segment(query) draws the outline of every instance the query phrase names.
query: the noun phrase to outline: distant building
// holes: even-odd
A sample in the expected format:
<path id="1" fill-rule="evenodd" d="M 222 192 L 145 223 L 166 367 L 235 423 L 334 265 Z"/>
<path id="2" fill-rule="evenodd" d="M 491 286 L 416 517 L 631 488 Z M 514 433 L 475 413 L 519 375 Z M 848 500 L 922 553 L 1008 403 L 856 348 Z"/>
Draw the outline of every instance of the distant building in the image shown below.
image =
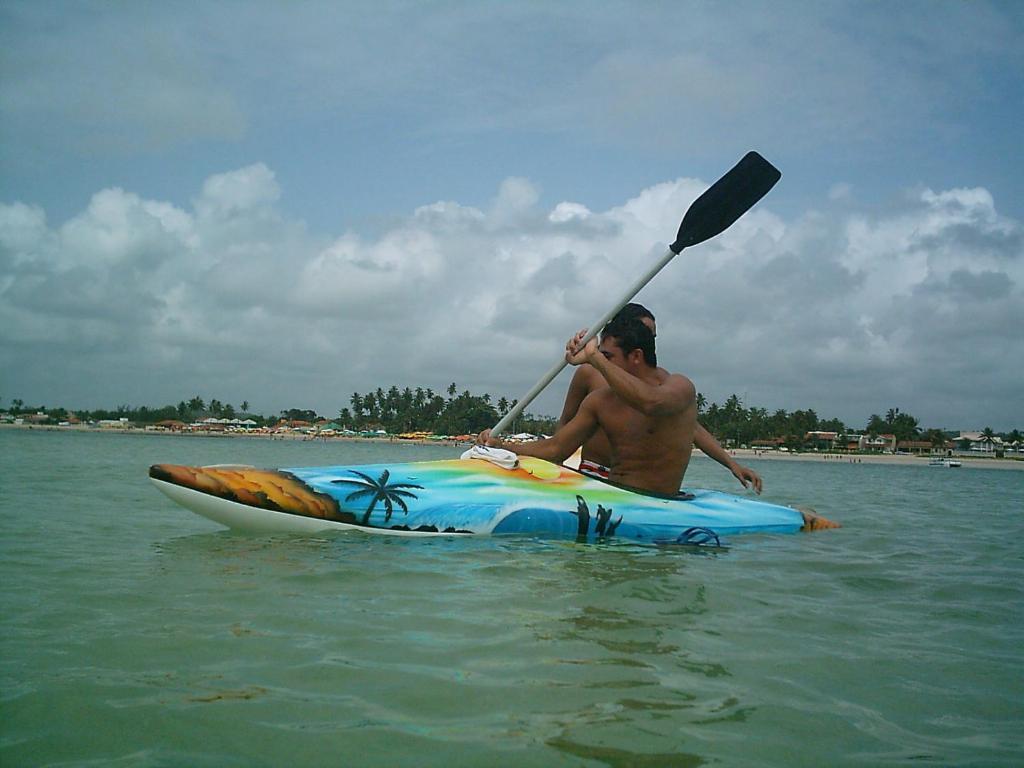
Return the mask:
<path id="1" fill-rule="evenodd" d="M 859 444 L 859 450 L 878 452 L 895 452 L 896 448 L 896 437 L 892 434 L 884 434 L 873 436 L 865 435 L 860 437 Z"/>
<path id="2" fill-rule="evenodd" d="M 977 452 L 993 453 L 1004 449 L 1004 442 L 1000 436 L 986 437 L 982 432 L 969 432 L 961 431 L 958 437 L 955 441 L 958 446 L 962 445 L 965 441 L 969 443 L 968 450 Z"/>
<path id="3" fill-rule="evenodd" d="M 129 428 L 133 426 L 125 416 L 118 419 L 108 419 L 100 420 L 95 424 L 101 428 Z"/>
<path id="4" fill-rule="evenodd" d="M 835 442 L 839 433 L 832 431 L 810 431 L 805 434 L 804 439 L 805 444 L 809 444 L 815 449 L 833 450 L 835 446 Z"/>
<path id="5" fill-rule="evenodd" d="M 911 440 L 899 440 L 896 446 L 898 452 L 903 452 L 917 454 L 930 454 L 934 451 L 931 441 Z"/>
<path id="6" fill-rule="evenodd" d="M 845 433 L 845 442 L 836 447 L 849 451 L 855 451 L 860 450 L 866 436 L 852 433 Z"/>
<path id="7" fill-rule="evenodd" d="M 158 422 L 152 426 L 155 430 L 174 431 L 182 431 L 186 429 L 188 425 L 184 421 L 170 419 L 172 420 L 165 420 Z"/>

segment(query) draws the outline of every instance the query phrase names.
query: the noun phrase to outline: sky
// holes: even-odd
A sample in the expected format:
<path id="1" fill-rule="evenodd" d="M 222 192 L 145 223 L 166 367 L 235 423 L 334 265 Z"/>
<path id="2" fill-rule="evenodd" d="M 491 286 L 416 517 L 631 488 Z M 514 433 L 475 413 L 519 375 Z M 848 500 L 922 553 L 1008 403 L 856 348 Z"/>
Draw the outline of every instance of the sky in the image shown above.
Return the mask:
<path id="1" fill-rule="evenodd" d="M 636 297 L 657 315 L 659 364 L 690 377 L 710 402 L 737 394 L 747 406 L 815 412 L 861 429 L 873 415 L 900 407 L 928 429 L 1024 429 L 1024 246 L 1024 4 L 1016 2 L 391 2 L 43 3 L 8 0 L 0 6 L 0 402 L 84 408 L 173 404 L 197 395 L 268 414 L 305 407 L 333 417 L 355 392 L 396 385 L 520 397 L 560 358 L 567 337 L 598 319 L 665 250 L 691 201 L 753 148 L 783 171 L 776 189 L 723 234 L 682 253 Z M 557 416 L 569 375 L 566 370 L 527 410 Z"/>

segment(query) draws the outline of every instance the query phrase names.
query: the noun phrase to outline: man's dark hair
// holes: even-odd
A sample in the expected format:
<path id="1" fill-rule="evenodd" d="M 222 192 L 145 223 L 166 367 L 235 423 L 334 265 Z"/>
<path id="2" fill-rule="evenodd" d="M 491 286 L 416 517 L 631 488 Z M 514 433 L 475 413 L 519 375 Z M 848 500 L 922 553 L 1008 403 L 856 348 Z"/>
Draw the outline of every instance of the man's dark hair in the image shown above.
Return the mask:
<path id="1" fill-rule="evenodd" d="M 602 339 L 610 337 L 616 339 L 624 354 L 628 354 L 635 349 L 641 349 L 645 362 L 652 367 L 657 366 L 657 362 L 654 333 L 637 317 L 630 317 L 624 318 L 616 315 L 604 328 L 601 335 Z"/>
<path id="2" fill-rule="evenodd" d="M 636 303 L 628 303 L 621 308 L 609 322 L 613 322 L 620 319 L 640 319 L 649 318 L 652 322 L 656 322 L 654 315 L 647 308 L 640 304 Z"/>

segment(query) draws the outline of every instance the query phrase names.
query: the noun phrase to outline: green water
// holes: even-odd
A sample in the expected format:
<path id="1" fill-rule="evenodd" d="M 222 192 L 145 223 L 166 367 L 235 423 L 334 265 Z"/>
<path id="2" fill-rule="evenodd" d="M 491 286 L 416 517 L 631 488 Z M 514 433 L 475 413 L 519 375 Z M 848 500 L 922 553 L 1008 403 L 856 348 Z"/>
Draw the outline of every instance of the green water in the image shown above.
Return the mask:
<path id="1" fill-rule="evenodd" d="M 312 538 L 243 536 L 229 533 L 173 505 L 148 484 L 146 469 L 154 461 L 294 466 L 442 458 L 457 454 L 453 448 L 2 430 L 0 439 L 0 765 L 677 766 L 876 766 L 897 765 L 1018 766 L 1024 763 L 1024 472 L 791 462 L 759 462 L 769 501 L 808 504 L 845 525 L 842 530 L 809 535 L 736 537 L 718 553 L 515 539 L 410 539 L 344 534 Z M 733 489 L 733 478 L 707 460 L 694 460 L 687 485 Z"/>

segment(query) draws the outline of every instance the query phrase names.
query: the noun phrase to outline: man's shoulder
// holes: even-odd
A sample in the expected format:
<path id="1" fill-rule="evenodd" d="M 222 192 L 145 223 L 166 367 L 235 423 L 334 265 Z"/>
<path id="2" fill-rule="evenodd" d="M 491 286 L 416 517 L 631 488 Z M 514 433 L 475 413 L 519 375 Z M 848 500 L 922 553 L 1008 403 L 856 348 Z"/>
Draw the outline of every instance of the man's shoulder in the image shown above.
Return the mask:
<path id="1" fill-rule="evenodd" d="M 669 374 L 670 378 L 678 383 L 680 382 L 684 383 L 689 386 L 694 386 L 692 380 L 684 374 L 671 372 Z"/>
<path id="2" fill-rule="evenodd" d="M 693 382 L 685 374 L 673 372 L 659 366 L 657 370 L 661 380 L 660 384 L 671 384 L 675 386 L 685 385 L 690 387 L 694 387 Z"/>
<path id="3" fill-rule="evenodd" d="M 693 381 L 683 374 L 668 372 L 667 377 L 663 383 L 663 386 L 667 386 L 684 398 L 693 398 L 696 394 L 696 389 Z"/>
<path id="4" fill-rule="evenodd" d="M 584 364 L 577 367 L 573 375 L 573 384 L 586 387 L 587 392 L 589 393 L 602 388 L 607 388 L 607 383 L 604 378 L 597 369 L 588 364 Z"/>
<path id="5" fill-rule="evenodd" d="M 619 399 L 614 390 L 609 386 L 603 386 L 592 390 L 586 397 L 584 402 L 593 407 L 601 407 Z"/>

